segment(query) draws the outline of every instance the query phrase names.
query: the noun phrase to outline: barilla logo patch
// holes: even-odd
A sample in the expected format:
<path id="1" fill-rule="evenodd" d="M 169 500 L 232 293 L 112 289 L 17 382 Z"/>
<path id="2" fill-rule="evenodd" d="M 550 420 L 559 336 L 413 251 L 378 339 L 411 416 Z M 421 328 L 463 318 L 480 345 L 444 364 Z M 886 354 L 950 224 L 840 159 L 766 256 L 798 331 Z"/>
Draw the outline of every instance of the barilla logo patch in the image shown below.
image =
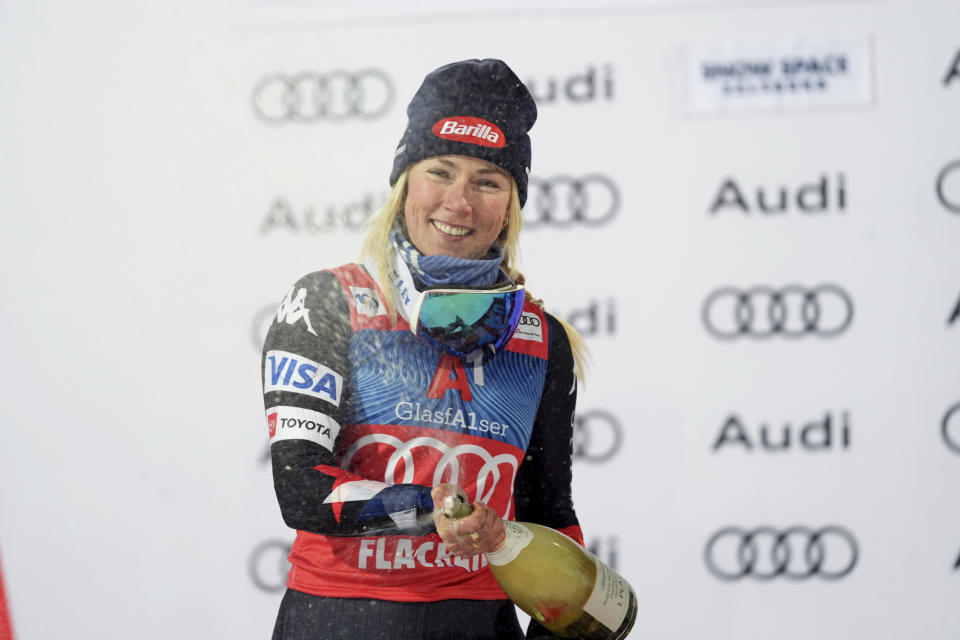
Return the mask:
<path id="1" fill-rule="evenodd" d="M 494 124 L 483 119 L 470 116 L 455 116 L 439 120 L 432 126 L 432 132 L 437 136 L 445 139 L 480 145 L 488 147 L 503 148 L 506 144 L 506 139 L 501 129 Z"/>

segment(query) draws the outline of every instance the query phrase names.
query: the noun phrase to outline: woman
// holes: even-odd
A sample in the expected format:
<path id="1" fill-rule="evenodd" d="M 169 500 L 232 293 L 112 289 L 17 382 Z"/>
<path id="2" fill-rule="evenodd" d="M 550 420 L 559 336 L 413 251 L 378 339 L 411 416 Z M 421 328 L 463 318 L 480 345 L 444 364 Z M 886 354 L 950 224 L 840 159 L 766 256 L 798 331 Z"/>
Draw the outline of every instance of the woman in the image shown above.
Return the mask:
<path id="1" fill-rule="evenodd" d="M 576 398 L 575 363 L 571 344 L 583 348 L 575 334 L 526 295 L 514 263 L 530 164 L 529 130 L 536 119 L 536 103 L 514 73 L 500 60 L 470 60 L 444 66 L 428 75 L 408 107 L 408 126 L 395 154 L 389 201 L 375 217 L 364 245 L 365 261 L 307 275 L 290 288 L 264 343 L 263 378 L 276 493 L 285 522 L 298 533 L 289 558 L 292 565 L 274 633 L 275 639 L 366 638 L 523 638 L 513 607 L 494 581 L 482 553 L 496 549 L 504 538 L 503 518 L 542 523 L 583 542 L 570 495 L 572 422 Z M 451 522 L 433 511 L 452 492 L 472 502 L 473 514 Z M 532 623 L 527 637 L 552 637 L 542 626 Z"/>

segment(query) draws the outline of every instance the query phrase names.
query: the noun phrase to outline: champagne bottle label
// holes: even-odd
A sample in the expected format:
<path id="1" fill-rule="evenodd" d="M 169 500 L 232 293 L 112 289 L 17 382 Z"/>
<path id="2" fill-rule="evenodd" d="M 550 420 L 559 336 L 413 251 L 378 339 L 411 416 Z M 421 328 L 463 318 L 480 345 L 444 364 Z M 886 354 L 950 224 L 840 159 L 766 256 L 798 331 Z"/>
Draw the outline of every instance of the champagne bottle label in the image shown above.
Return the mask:
<path id="1" fill-rule="evenodd" d="M 631 587 L 621 576 L 603 562 L 593 558 L 597 568 L 596 580 L 592 593 L 582 608 L 609 629 L 615 631 L 619 628 L 628 612 L 630 601 Z"/>
<path id="2" fill-rule="evenodd" d="M 509 563 L 515 559 L 523 549 L 529 545 L 534 535 L 528 528 L 517 522 L 511 521 L 504 521 L 506 536 L 505 542 L 500 548 L 495 551 L 486 553 L 488 563 L 492 565 L 501 566 Z"/>

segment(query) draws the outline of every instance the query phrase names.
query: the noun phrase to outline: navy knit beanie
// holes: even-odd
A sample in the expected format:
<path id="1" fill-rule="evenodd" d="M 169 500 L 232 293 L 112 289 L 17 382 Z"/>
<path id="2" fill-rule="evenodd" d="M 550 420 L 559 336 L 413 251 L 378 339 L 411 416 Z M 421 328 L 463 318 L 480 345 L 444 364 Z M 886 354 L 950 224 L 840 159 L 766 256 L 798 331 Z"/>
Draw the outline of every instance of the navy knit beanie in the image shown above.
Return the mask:
<path id="1" fill-rule="evenodd" d="M 505 63 L 496 59 L 474 59 L 448 64 L 428 74 L 407 108 L 408 124 L 397 148 L 389 185 L 394 185 L 402 172 L 413 163 L 428 157 L 451 154 L 475 157 L 494 163 L 511 174 L 516 182 L 521 206 L 525 203 L 531 158 L 529 131 L 537 117 L 536 104 L 525 86 Z"/>

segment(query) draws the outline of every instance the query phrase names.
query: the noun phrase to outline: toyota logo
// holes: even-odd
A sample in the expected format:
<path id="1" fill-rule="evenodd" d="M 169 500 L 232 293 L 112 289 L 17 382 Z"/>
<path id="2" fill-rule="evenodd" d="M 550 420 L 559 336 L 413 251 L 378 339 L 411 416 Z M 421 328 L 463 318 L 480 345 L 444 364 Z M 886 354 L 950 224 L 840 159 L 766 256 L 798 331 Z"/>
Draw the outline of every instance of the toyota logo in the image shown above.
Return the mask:
<path id="1" fill-rule="evenodd" d="M 960 169 L 960 160 L 955 160 L 944 167 L 939 174 L 936 183 L 936 189 L 939 200 L 947 210 L 956 213 L 960 213 L 960 175 L 953 180 L 953 189 L 947 189 L 948 176 L 953 172 Z"/>
<path id="2" fill-rule="evenodd" d="M 845 331 L 853 320 L 853 304 L 849 295 L 837 285 L 826 284 L 809 288 L 797 285 L 788 285 L 779 289 L 763 286 L 754 287 L 744 290 L 731 287 L 723 287 L 710 294 L 703 305 L 702 318 L 707 331 L 717 339 L 730 340 L 743 336 L 763 338 L 779 335 L 789 338 L 798 338 L 808 334 L 826 338 L 834 337 Z"/>
<path id="3" fill-rule="evenodd" d="M 616 185 L 609 177 L 593 174 L 578 178 L 558 176 L 548 179 L 530 178 L 528 186 L 528 200 L 523 210 L 523 223 L 529 228 L 551 226 L 562 228 L 577 224 L 594 227 L 606 224 L 617 214 L 620 206 L 620 194 Z"/>
<path id="4" fill-rule="evenodd" d="M 321 120 L 338 121 L 353 118 L 370 120 L 384 115 L 393 103 L 395 91 L 391 80 L 384 72 L 376 69 L 365 69 L 355 72 L 336 70 L 324 73 L 307 71 L 291 75 L 276 73 L 265 76 L 254 87 L 252 95 L 252 107 L 255 114 L 264 121 L 273 124 L 292 122 L 312 123 Z"/>
<path id="5" fill-rule="evenodd" d="M 759 580 L 771 580 L 780 576 L 794 580 L 802 580 L 816 575 L 825 580 L 836 580 L 846 576 L 852 571 L 858 559 L 858 545 L 852 534 L 840 526 L 827 526 L 817 530 L 801 526 L 795 526 L 780 530 L 767 526 L 762 526 L 749 531 L 738 527 L 726 527 L 717 532 L 708 540 L 704 553 L 707 567 L 712 574 L 722 580 L 733 581 L 750 576 Z"/>
<path id="6" fill-rule="evenodd" d="M 621 448 L 623 430 L 617 418 L 612 414 L 603 410 L 591 410 L 576 414 L 573 427 L 573 453 L 574 459 L 594 463 L 602 463 L 612 458 Z"/>
<path id="7" fill-rule="evenodd" d="M 941 429 L 942 436 L 947 447 L 956 453 L 960 453 L 960 417 L 956 417 L 960 409 L 960 401 L 948 409 L 942 420 Z"/>
<path id="8" fill-rule="evenodd" d="M 290 565 L 287 558 L 291 549 L 291 543 L 275 539 L 271 539 L 261 543 L 253 549 L 248 559 L 248 574 L 256 587 L 262 591 L 269 593 L 276 593 L 284 590 Z"/>

